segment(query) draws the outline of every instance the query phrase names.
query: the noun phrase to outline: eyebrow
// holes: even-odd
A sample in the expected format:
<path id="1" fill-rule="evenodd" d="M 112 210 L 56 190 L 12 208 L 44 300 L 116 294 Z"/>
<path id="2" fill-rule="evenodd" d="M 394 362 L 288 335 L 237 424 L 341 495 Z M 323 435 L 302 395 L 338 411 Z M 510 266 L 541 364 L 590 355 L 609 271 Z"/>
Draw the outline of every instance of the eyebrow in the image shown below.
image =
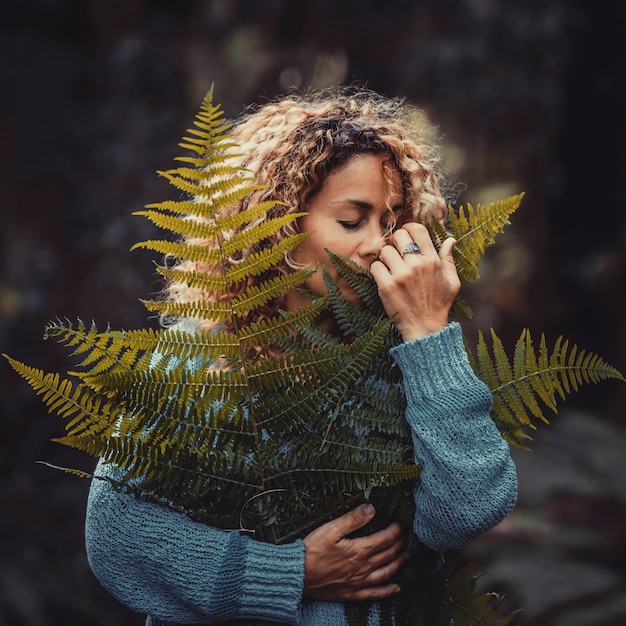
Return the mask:
<path id="1" fill-rule="evenodd" d="M 347 203 L 356 205 L 358 207 L 365 210 L 372 210 L 374 205 L 369 202 L 365 201 L 356 199 L 345 198 L 332 201 L 331 204 Z M 397 204 L 391 207 L 391 211 L 395 213 L 403 210 L 403 206 L 401 204 Z"/>

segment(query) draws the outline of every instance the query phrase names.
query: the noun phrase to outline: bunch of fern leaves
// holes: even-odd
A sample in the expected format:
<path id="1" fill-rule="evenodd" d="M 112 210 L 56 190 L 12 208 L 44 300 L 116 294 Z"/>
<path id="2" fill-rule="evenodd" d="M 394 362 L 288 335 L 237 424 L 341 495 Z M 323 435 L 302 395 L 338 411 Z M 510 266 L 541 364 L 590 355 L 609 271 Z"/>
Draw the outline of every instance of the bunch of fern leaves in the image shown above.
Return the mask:
<path id="1" fill-rule="evenodd" d="M 275 203 L 263 202 L 231 216 L 224 209 L 258 189 L 247 172 L 233 164 L 230 127 L 209 92 L 182 146 L 193 154 L 177 159 L 185 164 L 161 174 L 191 199 L 152 204 L 139 213 L 180 239 L 151 240 L 137 245 L 170 257 L 195 261 L 218 270 L 206 273 L 188 272 L 165 265 L 157 268 L 164 277 L 221 296 L 212 301 L 202 298 L 192 302 L 146 301 L 148 310 L 189 322 L 168 329 L 120 331 L 58 321 L 49 324 L 44 335 L 65 343 L 79 363 L 67 377 L 46 373 L 5 357 L 42 398 L 49 410 L 66 419 L 66 434 L 58 441 L 123 468 L 125 479 L 114 487 L 150 497 L 215 527 L 245 532 L 258 539 L 277 543 L 291 541 L 368 498 L 376 504 L 380 526 L 395 518 L 409 525 L 413 515 L 412 493 L 419 478 L 419 464 L 414 461 L 410 433 L 404 417 L 405 402 L 400 371 L 387 352 L 400 340 L 379 300 L 375 284 L 366 270 L 329 252 L 332 263 L 360 297 L 363 307 L 349 304 L 326 272 L 327 297 L 312 297 L 310 305 L 296 312 L 282 312 L 259 323 L 242 324 L 243 317 L 305 283 L 310 270 L 277 276 L 269 271 L 286 253 L 300 245 L 306 233 L 293 236 L 274 246 L 263 245 L 265 238 L 301 214 L 268 217 Z M 535 420 L 546 421 L 542 406 L 556 411 L 557 399 L 584 383 L 623 376 L 597 356 L 580 351 L 561 340 L 549 351 L 542 336 L 538 356 L 527 331 L 522 332 L 511 363 L 499 339 L 492 331 L 492 353 L 481 334 L 475 355 L 467 348 L 475 371 L 494 394 L 493 418 L 501 433 L 512 444 L 523 445 Z M 382 606 L 389 623 L 393 611 L 399 623 L 414 624 L 458 624 L 508 624 L 512 616 L 497 617 L 498 599 L 473 595 L 473 577 L 449 574 L 438 555 L 414 542 L 414 557 L 401 573 L 412 592 Z M 483 207 L 451 210 L 448 231 L 438 224 L 429 225 L 436 247 L 448 236 L 456 238 L 455 259 L 462 282 L 469 283 L 478 278 L 478 262 L 522 201 L 521 194 Z M 332 311 L 344 335 L 339 339 L 318 331 L 313 322 L 325 308 Z M 366 623 L 367 607 L 356 605 L 346 608 L 353 624 Z M 190 332 L 197 320 L 214 320 L 218 329 L 211 332 Z M 458 298 L 451 314 L 470 316 L 467 304 Z M 230 266 L 225 259 L 239 256 L 245 260 Z M 250 277 L 262 277 L 256 286 L 248 287 Z M 222 322 L 234 330 L 219 329 Z"/>

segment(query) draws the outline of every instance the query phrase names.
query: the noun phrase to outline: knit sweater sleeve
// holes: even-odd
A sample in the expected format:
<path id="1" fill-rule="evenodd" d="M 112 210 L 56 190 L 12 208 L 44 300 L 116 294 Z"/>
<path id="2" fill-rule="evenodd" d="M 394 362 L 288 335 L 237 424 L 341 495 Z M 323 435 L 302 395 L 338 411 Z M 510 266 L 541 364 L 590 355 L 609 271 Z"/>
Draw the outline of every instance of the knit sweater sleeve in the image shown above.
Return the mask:
<path id="1" fill-rule="evenodd" d="M 117 470 L 100 463 L 91 486 L 86 515 L 86 546 L 89 563 L 96 576 L 107 590 L 130 608 L 166 622 L 181 623 L 212 623 L 230 619 L 247 618 L 294 624 L 298 621 L 304 581 L 304 547 L 302 541 L 279 546 L 253 540 L 236 532 L 226 532 L 195 522 L 186 516 L 167 507 L 116 491 L 104 477 L 114 477 Z"/>
<path id="2" fill-rule="evenodd" d="M 517 492 L 517 477 L 508 444 L 503 440 L 490 416 L 492 396 L 486 385 L 476 377 L 469 363 L 458 323 L 452 323 L 439 332 L 393 348 L 391 354 L 401 368 L 407 400 L 406 418 L 412 430 L 416 460 L 422 463 L 420 484 L 415 493 L 416 513 L 414 523 L 415 533 L 422 542 L 436 550 L 462 547 L 499 523 L 514 508 Z"/>

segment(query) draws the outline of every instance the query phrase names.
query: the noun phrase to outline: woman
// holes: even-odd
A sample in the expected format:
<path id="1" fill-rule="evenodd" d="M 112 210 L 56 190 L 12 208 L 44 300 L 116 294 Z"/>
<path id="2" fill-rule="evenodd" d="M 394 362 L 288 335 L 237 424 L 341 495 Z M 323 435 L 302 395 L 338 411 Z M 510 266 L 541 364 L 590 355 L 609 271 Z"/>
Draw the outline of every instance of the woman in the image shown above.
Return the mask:
<path id="1" fill-rule="evenodd" d="M 448 238 L 437 252 L 422 221 L 445 218 L 446 204 L 435 169 L 436 153 L 416 125 L 416 112 L 399 101 L 385 99 L 363 89 L 337 90 L 301 97 L 290 96 L 246 114 L 232 131 L 243 155 L 242 162 L 265 188 L 229 209 L 241 212 L 251 202 L 268 199 L 279 200 L 281 212 L 307 212 L 296 223 L 300 232 L 312 232 L 278 270 L 327 268 L 348 300 L 358 304 L 358 297 L 330 265 L 327 249 L 369 269 L 378 287 L 380 298 L 403 341 L 390 352 L 402 371 L 407 404 L 406 418 L 413 435 L 415 458 L 424 465 L 414 495 L 416 512 L 412 529 L 404 529 L 397 522 L 364 538 L 350 536 L 372 520 L 376 511 L 367 503 L 321 526 L 302 539 L 286 545 L 272 545 L 203 525 L 169 508 L 114 491 L 108 481 L 93 480 L 87 511 L 86 538 L 90 566 L 103 585 L 126 605 L 149 616 L 146 624 L 191 623 L 236 623 L 345 624 L 344 601 L 382 601 L 401 590 L 391 579 L 406 560 L 406 533 L 410 530 L 432 551 L 462 546 L 497 524 L 514 507 L 517 476 L 507 448 L 490 418 L 491 394 L 470 369 L 458 324 L 448 322 L 449 312 L 460 286 L 452 255 L 454 241 Z M 246 322 L 252 322 L 281 308 L 292 312 L 310 301 L 303 292 L 294 290 Z M 171 284 L 167 296 L 179 302 L 197 298 L 198 293 L 184 285 Z M 303 287 L 322 295 L 327 290 L 320 270 L 314 272 Z M 328 313 L 316 322 L 326 332 L 341 334 L 333 317 Z M 114 475 L 115 470 L 100 464 L 97 474 Z M 268 245 L 294 232 L 287 226 Z M 378 624 L 379 614 L 374 603 L 369 623 Z M 180 268 L 202 270 L 202 266 L 186 263 Z M 203 320 L 200 330 L 210 329 L 213 323 Z"/>

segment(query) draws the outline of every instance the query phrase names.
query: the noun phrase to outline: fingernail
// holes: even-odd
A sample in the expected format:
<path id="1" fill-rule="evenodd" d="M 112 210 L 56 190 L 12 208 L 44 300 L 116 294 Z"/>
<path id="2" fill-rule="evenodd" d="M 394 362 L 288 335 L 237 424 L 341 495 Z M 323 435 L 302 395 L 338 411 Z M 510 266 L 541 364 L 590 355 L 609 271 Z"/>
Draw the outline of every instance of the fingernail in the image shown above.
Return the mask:
<path id="1" fill-rule="evenodd" d="M 370 516 L 374 514 L 375 510 L 372 504 L 368 503 L 366 503 L 361 506 L 362 511 L 365 515 Z"/>

